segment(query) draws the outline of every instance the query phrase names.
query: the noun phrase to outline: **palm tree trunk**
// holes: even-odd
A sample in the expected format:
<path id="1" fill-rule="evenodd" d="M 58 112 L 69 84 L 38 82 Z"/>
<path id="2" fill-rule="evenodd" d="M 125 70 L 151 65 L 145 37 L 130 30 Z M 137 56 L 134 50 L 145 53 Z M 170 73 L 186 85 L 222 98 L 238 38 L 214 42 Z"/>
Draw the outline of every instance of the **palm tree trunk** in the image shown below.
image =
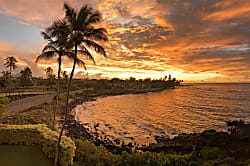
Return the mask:
<path id="1" fill-rule="evenodd" d="M 11 65 L 10 67 L 10 76 L 9 89 L 9 95 L 10 97 L 11 87 L 11 81 L 12 83 L 11 76 Z"/>
<path id="2" fill-rule="evenodd" d="M 56 109 L 58 103 L 58 99 L 60 94 L 60 79 L 61 65 L 61 55 L 59 55 L 58 62 L 58 72 L 57 85 L 57 89 L 56 100 L 54 104 L 53 114 L 52 129 L 54 129 L 55 123 Z"/>
<path id="3" fill-rule="evenodd" d="M 56 151 L 54 163 L 54 166 L 57 166 L 58 160 L 59 147 L 61 139 L 61 137 L 63 133 L 64 128 L 67 122 L 68 114 L 68 105 L 69 95 L 71 84 L 73 77 L 76 64 L 77 56 L 77 44 L 75 44 L 75 55 L 74 59 L 73 66 L 70 77 L 68 84 L 67 92 L 66 103 L 65 108 L 65 112 L 64 121 L 59 135 L 56 147 Z"/>

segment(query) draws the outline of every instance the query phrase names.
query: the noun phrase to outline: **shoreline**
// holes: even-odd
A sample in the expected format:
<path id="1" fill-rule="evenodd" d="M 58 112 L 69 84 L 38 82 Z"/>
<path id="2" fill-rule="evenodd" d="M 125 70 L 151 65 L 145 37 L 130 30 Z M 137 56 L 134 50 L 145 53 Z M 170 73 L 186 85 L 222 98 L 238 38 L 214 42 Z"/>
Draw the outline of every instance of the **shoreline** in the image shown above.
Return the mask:
<path id="1" fill-rule="evenodd" d="M 226 154 L 234 158 L 234 159 L 242 161 L 246 159 L 250 156 L 250 124 L 246 124 L 240 121 L 233 121 L 231 127 L 228 128 L 227 132 L 212 130 L 207 130 L 197 133 L 181 133 L 176 136 L 171 140 L 170 137 L 163 135 L 158 135 L 154 136 L 156 143 L 150 143 L 147 145 L 141 144 L 137 144 L 131 137 L 131 142 L 127 143 L 127 144 L 122 141 L 118 139 L 108 138 L 108 136 L 103 133 L 98 132 L 98 128 L 99 124 L 94 124 L 94 130 L 92 131 L 79 121 L 77 120 L 75 107 L 89 101 L 95 101 L 96 98 L 120 95 L 125 95 L 124 93 L 120 94 L 105 95 L 101 95 L 91 94 L 87 95 L 82 93 L 78 93 L 75 100 L 71 101 L 70 105 L 71 109 L 68 122 L 65 131 L 66 136 L 68 136 L 80 139 L 88 140 L 98 146 L 102 145 L 107 148 L 110 152 L 115 153 L 120 153 L 124 151 L 130 152 L 135 151 L 167 152 L 171 153 L 175 152 L 180 153 L 190 153 L 194 151 L 199 150 L 205 146 L 214 146 L 219 147 L 224 150 Z M 148 93 L 153 91 L 142 90 L 144 91 L 130 93 L 125 94 L 131 94 Z M 159 92 L 164 90 L 157 89 L 159 90 L 152 92 Z"/>
<path id="2" fill-rule="evenodd" d="M 120 140 L 116 139 L 111 139 L 106 136 L 105 133 L 100 134 L 97 129 L 98 125 L 99 124 L 94 124 L 94 131 L 92 131 L 79 121 L 77 120 L 75 108 L 79 105 L 81 105 L 86 102 L 92 101 L 96 101 L 99 98 L 103 98 L 113 96 L 123 95 L 136 94 L 144 94 L 148 93 L 161 92 L 161 91 L 174 89 L 176 87 L 170 87 L 165 89 L 159 88 L 143 89 L 129 90 L 125 91 L 127 92 L 122 92 L 114 93 L 107 95 L 100 95 L 93 93 L 75 93 L 76 97 L 75 99 L 71 101 L 69 105 L 70 109 L 69 115 L 68 122 L 65 128 L 65 132 L 66 136 L 83 139 L 87 139 L 91 142 L 98 146 L 98 145 L 102 145 L 112 152 L 115 153 L 119 153 L 123 151 L 132 152 L 130 151 L 138 150 L 142 147 L 146 146 L 133 143 L 130 142 L 126 144 Z M 62 107 L 56 119 L 59 119 L 58 121 L 57 121 L 59 125 L 61 125 L 63 121 L 61 120 L 60 119 L 62 119 L 64 107 Z"/>

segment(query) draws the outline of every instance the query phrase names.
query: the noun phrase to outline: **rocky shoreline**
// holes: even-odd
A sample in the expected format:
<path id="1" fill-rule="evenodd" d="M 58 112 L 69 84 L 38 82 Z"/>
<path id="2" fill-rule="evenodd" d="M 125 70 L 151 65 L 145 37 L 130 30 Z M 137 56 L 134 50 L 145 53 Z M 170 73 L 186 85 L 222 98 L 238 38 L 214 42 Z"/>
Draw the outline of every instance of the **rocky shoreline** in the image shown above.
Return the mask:
<path id="1" fill-rule="evenodd" d="M 92 94 L 76 93 L 76 98 L 70 102 L 70 106 L 71 110 L 66 127 L 65 135 L 78 139 L 88 140 L 96 145 L 101 145 L 108 149 L 111 153 L 120 153 L 123 151 L 131 152 L 132 151 L 141 151 L 164 152 L 171 153 L 175 152 L 183 154 L 188 153 L 193 153 L 198 152 L 201 148 L 205 146 L 212 147 L 219 147 L 226 155 L 231 157 L 236 160 L 243 161 L 249 159 L 250 153 L 250 124 L 246 124 L 242 121 L 238 121 L 228 122 L 227 124 L 229 127 L 227 132 L 218 132 L 214 130 L 207 130 L 200 133 L 195 133 L 187 134 L 183 133 L 171 139 L 167 136 L 153 136 L 157 143 L 152 143 L 148 145 L 140 145 L 134 142 L 132 138 L 130 143 L 126 144 L 122 141 L 118 139 L 113 139 L 106 136 L 105 133 L 98 131 L 98 123 L 94 127 L 94 131 L 88 128 L 83 124 L 76 120 L 75 112 L 73 108 L 82 103 L 95 100 L 100 95 Z M 60 116 L 63 116 L 64 107 L 63 106 L 60 112 Z M 59 124 L 61 124 L 63 120 L 59 120 Z"/>

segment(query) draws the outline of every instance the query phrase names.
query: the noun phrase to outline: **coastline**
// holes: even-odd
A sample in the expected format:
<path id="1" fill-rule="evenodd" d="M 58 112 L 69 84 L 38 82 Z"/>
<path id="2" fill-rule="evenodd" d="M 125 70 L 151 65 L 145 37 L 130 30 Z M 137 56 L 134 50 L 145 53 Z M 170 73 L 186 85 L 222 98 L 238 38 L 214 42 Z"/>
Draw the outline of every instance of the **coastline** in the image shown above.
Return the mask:
<path id="1" fill-rule="evenodd" d="M 98 130 L 99 124 L 94 125 L 94 130 L 92 130 L 77 120 L 76 112 L 74 108 L 78 105 L 82 104 L 85 102 L 93 101 L 100 97 L 103 97 L 119 95 L 123 95 L 124 93 L 113 94 L 109 95 L 103 95 L 78 93 L 75 100 L 72 100 L 70 104 L 71 110 L 65 133 L 68 136 L 81 139 L 86 139 L 98 146 L 102 145 L 107 148 L 110 152 L 115 153 L 120 153 L 123 151 L 131 152 L 132 151 L 140 151 L 163 152 L 167 152 L 171 153 L 175 152 L 183 154 L 188 153 L 199 150 L 205 146 L 212 146 L 219 147 L 225 151 L 227 155 L 237 160 L 242 161 L 246 159 L 250 156 L 250 124 L 246 124 L 241 122 L 231 122 L 234 124 L 230 127 L 229 127 L 227 132 L 223 132 L 214 130 L 206 130 L 202 132 L 198 133 L 192 133 L 188 134 L 182 133 L 172 139 L 167 136 L 154 136 L 156 143 L 151 143 L 148 145 L 142 144 L 138 144 L 134 142 L 132 137 L 131 142 L 125 143 L 118 139 L 109 138 L 105 133 L 100 133 Z M 154 92 L 159 92 L 163 89 L 158 89 L 154 91 L 150 90 L 144 90 L 140 91 L 132 92 L 131 91 L 125 94 L 134 94 Z M 60 124 L 63 121 L 59 121 Z"/>
<path id="2" fill-rule="evenodd" d="M 100 98 L 105 98 L 105 97 L 121 95 L 136 94 L 150 93 L 159 92 L 166 90 L 170 90 L 176 88 L 174 87 L 170 87 L 168 88 L 158 88 L 142 89 L 130 90 L 114 93 L 102 95 L 103 94 L 99 95 L 97 94 L 92 92 L 80 93 L 75 93 L 75 99 L 72 99 L 69 105 L 70 109 L 71 110 L 69 115 L 68 122 L 65 128 L 65 132 L 66 136 L 73 137 L 77 139 L 86 139 L 98 146 L 98 145 L 102 145 L 112 152 L 115 153 L 119 153 L 123 151 L 127 151 L 130 152 L 135 150 L 139 150 L 141 148 L 145 146 L 146 145 L 142 145 L 136 144 L 131 142 L 126 144 L 120 140 L 116 139 L 111 139 L 104 135 L 106 134 L 102 132 L 102 136 L 99 132 L 98 134 L 98 125 L 97 123 L 94 127 L 94 131 L 92 131 L 79 121 L 77 119 L 76 113 L 77 115 L 77 113 L 75 109 L 78 105 L 82 105 L 83 103 L 91 101 L 95 101 Z M 64 113 L 64 109 L 63 104 L 60 109 L 60 112 L 58 109 L 58 113 L 56 118 L 59 125 L 57 126 L 59 126 L 63 123 L 62 118 Z"/>

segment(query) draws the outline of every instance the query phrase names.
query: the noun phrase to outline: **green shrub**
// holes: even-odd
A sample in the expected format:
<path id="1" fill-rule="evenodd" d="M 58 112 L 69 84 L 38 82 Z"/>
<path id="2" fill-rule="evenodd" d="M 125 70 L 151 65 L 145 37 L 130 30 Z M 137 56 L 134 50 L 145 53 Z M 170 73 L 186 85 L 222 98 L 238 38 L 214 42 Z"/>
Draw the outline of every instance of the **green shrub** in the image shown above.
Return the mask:
<path id="1" fill-rule="evenodd" d="M 73 141 L 75 141 L 76 149 L 76 154 L 74 160 L 74 166 L 80 166 L 84 165 L 89 166 L 97 166 L 95 165 L 106 166 L 111 165 L 111 156 L 112 154 L 110 153 L 102 146 L 97 147 L 92 143 L 88 141 L 84 141 L 77 139 Z"/>
<path id="2" fill-rule="evenodd" d="M 60 98 L 58 99 L 65 101 L 66 101 L 67 97 L 67 95 L 62 95 L 58 97 Z M 76 96 L 72 94 L 71 95 L 70 93 L 69 98 L 74 99 L 76 98 Z"/>
<path id="3" fill-rule="evenodd" d="M 116 166 L 163 166 L 167 165 L 174 166 L 178 166 L 191 165 L 190 162 L 190 155 L 181 155 L 169 154 L 165 154 L 150 152 L 134 152 L 132 153 L 122 152 L 122 154 L 113 154 L 109 152 L 102 146 L 97 147 L 94 144 L 87 141 L 77 140 L 75 140 L 76 150 L 76 154 L 74 160 L 74 166 L 80 166 L 84 165 L 89 166 L 94 166 L 98 165 L 103 166 L 111 166 L 109 165 Z"/>
<path id="4" fill-rule="evenodd" d="M 189 163 L 190 159 L 190 155 L 183 155 L 169 154 L 165 154 L 150 152 L 136 152 L 130 153 L 124 152 L 120 155 L 112 155 L 112 165 L 117 166 L 161 166 L 170 165 L 177 166 L 190 165 Z"/>
<path id="5" fill-rule="evenodd" d="M 218 158 L 218 156 L 221 152 L 221 150 L 217 147 L 203 147 L 201 151 L 200 152 L 202 158 L 206 160 L 214 160 Z"/>
<path id="6" fill-rule="evenodd" d="M 0 99 L 0 104 L 8 104 L 9 102 L 9 98 L 7 97 L 3 97 L 1 98 Z"/>
<path id="7" fill-rule="evenodd" d="M 226 159 L 224 160 L 219 160 L 205 161 L 203 165 L 206 166 L 242 166 L 245 164 L 242 164 L 236 161 L 234 161 L 230 159 Z"/>
<path id="8" fill-rule="evenodd" d="M 34 144 L 42 146 L 42 150 L 48 158 L 53 159 L 54 159 L 55 155 L 56 143 L 57 143 L 58 133 L 47 128 L 46 125 L 40 125 L 42 124 L 36 125 L 6 125 L 0 124 L 0 144 L 17 144 L 32 145 Z M 75 151 L 75 146 L 73 141 L 69 138 L 65 136 L 63 136 L 61 141 L 59 153 L 59 162 L 61 166 L 65 166 L 72 165 L 73 163 L 73 158 L 75 154 L 74 149 Z"/>
<path id="9" fill-rule="evenodd" d="M 1 113 L 5 111 L 5 105 L 4 104 L 0 104 L 0 116 L 1 114 Z"/>

